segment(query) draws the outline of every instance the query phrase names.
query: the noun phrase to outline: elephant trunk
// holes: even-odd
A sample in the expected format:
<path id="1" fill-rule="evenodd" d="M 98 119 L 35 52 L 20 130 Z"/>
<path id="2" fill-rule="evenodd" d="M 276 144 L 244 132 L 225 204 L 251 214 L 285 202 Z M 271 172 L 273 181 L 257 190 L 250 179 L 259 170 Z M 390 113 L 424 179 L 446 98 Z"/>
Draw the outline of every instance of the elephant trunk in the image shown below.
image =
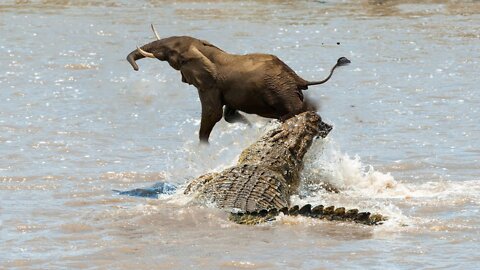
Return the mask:
<path id="1" fill-rule="evenodd" d="M 138 50 L 134 50 L 129 54 L 128 55 L 126 59 L 131 65 L 136 72 L 137 70 L 138 72 L 139 68 L 136 62 L 135 62 L 136 60 L 144 58 L 144 57 Z"/>
<path id="2" fill-rule="evenodd" d="M 126 58 L 127 60 L 131 65 L 135 71 L 138 71 L 139 69 L 138 64 L 137 66 L 136 61 L 145 57 L 137 48 L 135 51 L 134 49 L 131 53 L 130 52 Z M 140 47 L 141 49 L 147 52 L 151 52 L 157 44 L 158 43 L 154 41 L 154 42 L 144 45 Z"/>

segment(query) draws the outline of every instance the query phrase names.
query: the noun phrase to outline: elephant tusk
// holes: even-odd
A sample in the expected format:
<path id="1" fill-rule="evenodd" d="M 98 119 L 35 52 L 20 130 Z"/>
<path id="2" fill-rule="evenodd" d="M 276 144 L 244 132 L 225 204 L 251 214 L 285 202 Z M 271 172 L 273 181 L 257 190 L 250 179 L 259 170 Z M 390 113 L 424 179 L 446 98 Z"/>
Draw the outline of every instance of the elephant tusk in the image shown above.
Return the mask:
<path id="1" fill-rule="evenodd" d="M 154 33 L 157 40 L 160 40 L 160 38 L 153 24 L 151 24 L 151 28 Z"/>
<path id="2" fill-rule="evenodd" d="M 157 58 L 154 55 L 154 54 L 147 52 L 143 50 L 139 47 L 137 45 L 137 49 L 144 57 L 153 58 Z"/>

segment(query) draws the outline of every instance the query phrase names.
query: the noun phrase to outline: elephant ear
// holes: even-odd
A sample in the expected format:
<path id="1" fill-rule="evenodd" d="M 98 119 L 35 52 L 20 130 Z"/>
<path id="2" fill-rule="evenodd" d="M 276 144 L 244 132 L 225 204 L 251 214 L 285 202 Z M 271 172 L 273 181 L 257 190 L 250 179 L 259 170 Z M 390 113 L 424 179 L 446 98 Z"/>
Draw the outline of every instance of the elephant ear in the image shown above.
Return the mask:
<path id="1" fill-rule="evenodd" d="M 224 52 L 223 50 L 212 44 L 205 40 L 201 40 L 202 44 L 205 46 L 214 48 L 222 52 Z"/>
<path id="2" fill-rule="evenodd" d="M 195 86 L 199 89 L 207 89 L 213 87 L 215 83 L 217 77 L 215 64 L 208 59 L 202 52 L 192 45 L 186 52 L 182 54 L 183 63 L 180 69 L 183 77 L 182 79 L 186 81 L 186 82 Z"/>

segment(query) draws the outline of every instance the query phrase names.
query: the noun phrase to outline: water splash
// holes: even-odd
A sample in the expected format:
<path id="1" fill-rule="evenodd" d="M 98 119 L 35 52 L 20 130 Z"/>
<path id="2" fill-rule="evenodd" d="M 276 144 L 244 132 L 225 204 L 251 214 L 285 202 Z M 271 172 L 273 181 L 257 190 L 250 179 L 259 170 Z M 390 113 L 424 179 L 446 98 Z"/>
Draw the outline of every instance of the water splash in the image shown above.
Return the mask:
<path id="1" fill-rule="evenodd" d="M 309 185 L 314 185 L 324 181 L 342 191 L 370 198 L 397 199 L 427 198 L 459 195 L 463 196 L 467 195 L 478 199 L 480 192 L 479 180 L 461 181 L 445 181 L 441 179 L 437 181 L 419 182 L 413 182 L 398 180 L 389 172 L 382 172 L 377 170 L 371 165 L 362 163 L 361 158 L 356 154 L 353 158 L 347 153 L 343 153 L 332 139 L 315 142 L 305 159 L 305 166 L 302 178 L 302 182 L 306 183 L 305 188 Z"/>
<path id="2" fill-rule="evenodd" d="M 415 206 L 429 206 L 433 209 L 442 208 L 449 209 L 458 204 L 462 205 L 466 202 L 476 205 L 480 204 L 480 180 L 462 181 L 443 181 L 413 182 L 398 180 L 390 173 L 378 171 L 371 165 L 362 163 L 361 158 L 356 154 L 353 158 L 347 153 L 343 153 L 332 138 L 316 141 L 305 157 L 305 167 L 301 177 L 302 185 L 298 196 L 292 196 L 292 203 L 301 205 L 306 203 L 343 206 L 349 208 L 357 208 L 362 211 L 376 212 L 390 218 L 379 231 L 409 230 L 416 227 L 431 226 L 432 219 L 424 216 L 415 216 Z M 410 209 L 405 214 L 401 209 Z M 326 191 L 326 187 L 336 192 Z M 411 228 L 404 228 L 405 224 Z"/>
<path id="3" fill-rule="evenodd" d="M 371 165 L 363 164 L 360 157 L 356 154 L 353 158 L 347 153 L 343 153 L 332 139 L 328 139 L 321 141 L 316 141 L 307 155 L 305 159 L 305 167 L 302 176 L 302 180 L 306 189 L 313 186 L 323 183 L 333 186 L 336 189 L 346 192 L 354 193 L 358 195 L 363 194 L 364 196 L 378 198 L 401 198 L 411 195 L 413 191 L 409 186 L 396 180 L 389 172 L 381 172 L 377 170 Z"/>

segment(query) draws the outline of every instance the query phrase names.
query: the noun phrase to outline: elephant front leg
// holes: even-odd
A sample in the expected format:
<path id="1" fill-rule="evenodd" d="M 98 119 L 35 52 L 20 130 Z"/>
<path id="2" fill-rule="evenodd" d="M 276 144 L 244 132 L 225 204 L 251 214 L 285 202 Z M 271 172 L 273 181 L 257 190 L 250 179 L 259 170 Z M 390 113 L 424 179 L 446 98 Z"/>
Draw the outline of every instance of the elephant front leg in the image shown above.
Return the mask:
<path id="1" fill-rule="evenodd" d="M 221 108 L 217 111 L 212 111 L 204 112 L 202 109 L 202 114 L 201 125 L 199 133 L 199 137 L 200 141 L 204 143 L 208 143 L 208 140 L 211 132 L 214 126 L 222 117 L 222 112 Z"/>
<path id="2" fill-rule="evenodd" d="M 220 97 L 216 92 L 218 91 L 209 91 L 205 93 L 203 91 L 199 91 L 200 93 L 200 100 L 202 104 L 202 111 L 201 124 L 199 134 L 199 138 L 201 142 L 207 143 L 211 132 L 214 126 L 222 117 L 222 105 Z"/>
<path id="3" fill-rule="evenodd" d="M 215 109 L 211 108 L 207 109 L 202 109 L 202 116 L 200 129 L 199 133 L 199 137 L 200 141 L 204 143 L 208 143 L 208 140 L 211 132 L 214 126 L 222 117 L 222 111 L 221 107 Z"/>

